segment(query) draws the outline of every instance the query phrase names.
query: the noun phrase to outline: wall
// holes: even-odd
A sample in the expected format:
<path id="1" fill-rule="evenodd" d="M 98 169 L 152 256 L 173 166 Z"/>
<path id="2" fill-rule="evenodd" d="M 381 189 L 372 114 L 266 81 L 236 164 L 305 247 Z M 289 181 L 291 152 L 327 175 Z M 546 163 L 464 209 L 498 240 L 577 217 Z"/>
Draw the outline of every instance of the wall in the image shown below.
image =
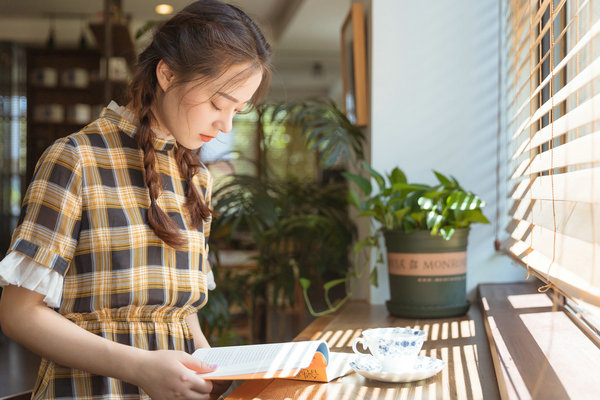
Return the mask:
<path id="1" fill-rule="evenodd" d="M 388 171 L 395 166 L 402 168 L 410 180 L 428 183 L 436 182 L 432 169 L 455 176 L 464 187 L 480 195 L 487 203 L 484 212 L 490 221 L 494 221 L 496 206 L 496 165 L 498 118 L 498 30 L 499 16 L 498 3 L 493 0 L 462 0 L 458 2 L 439 0 L 420 2 L 405 0 L 372 0 L 370 6 L 370 64 L 371 156 L 372 164 L 377 170 Z M 472 299 L 477 283 L 522 280 L 525 274 L 523 269 L 512 264 L 507 257 L 497 254 L 493 249 L 494 225 L 475 224 L 470 232 L 467 265 L 467 288 Z M 379 289 L 371 287 L 370 298 L 373 303 L 383 303 L 389 296 L 387 274 L 381 272 Z"/>

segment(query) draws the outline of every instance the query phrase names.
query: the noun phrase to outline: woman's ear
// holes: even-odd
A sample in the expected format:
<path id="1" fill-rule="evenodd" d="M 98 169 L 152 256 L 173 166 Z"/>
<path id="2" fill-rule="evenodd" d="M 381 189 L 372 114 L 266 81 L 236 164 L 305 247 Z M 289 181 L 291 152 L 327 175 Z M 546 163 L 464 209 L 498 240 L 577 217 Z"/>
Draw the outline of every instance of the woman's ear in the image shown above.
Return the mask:
<path id="1" fill-rule="evenodd" d="M 174 80 L 174 73 L 166 63 L 161 59 L 157 65 L 156 72 L 158 83 L 164 93 L 170 87 Z"/>

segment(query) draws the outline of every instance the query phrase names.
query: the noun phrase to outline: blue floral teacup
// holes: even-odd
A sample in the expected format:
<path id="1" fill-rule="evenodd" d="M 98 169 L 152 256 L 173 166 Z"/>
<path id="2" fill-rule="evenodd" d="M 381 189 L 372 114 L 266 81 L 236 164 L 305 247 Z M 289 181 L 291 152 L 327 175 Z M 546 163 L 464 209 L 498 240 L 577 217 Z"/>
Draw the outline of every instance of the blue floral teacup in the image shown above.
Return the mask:
<path id="1" fill-rule="evenodd" d="M 352 347 L 353 351 L 358 354 L 364 354 L 357 349 L 359 342 L 365 350 L 368 349 L 373 356 L 381 362 L 383 370 L 391 372 L 405 370 L 411 368 L 416 359 L 425 339 L 426 332 L 422 330 L 407 328 L 381 328 L 369 329 L 362 331 L 362 336 L 353 340 Z"/>

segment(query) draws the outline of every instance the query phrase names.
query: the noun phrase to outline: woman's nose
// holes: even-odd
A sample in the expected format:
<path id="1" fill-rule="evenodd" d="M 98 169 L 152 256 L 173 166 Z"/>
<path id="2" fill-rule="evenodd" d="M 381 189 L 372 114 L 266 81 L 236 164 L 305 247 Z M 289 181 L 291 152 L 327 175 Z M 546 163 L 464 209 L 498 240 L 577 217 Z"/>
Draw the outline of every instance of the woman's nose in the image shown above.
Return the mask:
<path id="1" fill-rule="evenodd" d="M 234 116 L 234 112 L 229 115 L 223 116 L 224 117 L 218 119 L 215 123 L 216 126 L 218 130 L 224 133 L 227 133 L 231 131 L 232 127 L 232 121 Z"/>

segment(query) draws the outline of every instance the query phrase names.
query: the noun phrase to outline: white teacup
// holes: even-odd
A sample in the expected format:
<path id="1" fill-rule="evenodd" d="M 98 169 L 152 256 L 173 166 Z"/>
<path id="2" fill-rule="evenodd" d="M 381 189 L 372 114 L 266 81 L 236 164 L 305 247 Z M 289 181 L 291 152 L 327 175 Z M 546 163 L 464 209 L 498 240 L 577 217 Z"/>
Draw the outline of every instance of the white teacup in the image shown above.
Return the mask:
<path id="1" fill-rule="evenodd" d="M 357 350 L 357 344 L 361 344 L 364 349 L 368 349 L 372 355 L 381 362 L 383 370 L 392 372 L 406 369 L 412 366 L 425 340 L 426 331 L 408 328 L 376 328 L 364 330 L 361 337 L 354 339 L 352 346 L 353 351 L 358 354 L 365 354 Z"/>

